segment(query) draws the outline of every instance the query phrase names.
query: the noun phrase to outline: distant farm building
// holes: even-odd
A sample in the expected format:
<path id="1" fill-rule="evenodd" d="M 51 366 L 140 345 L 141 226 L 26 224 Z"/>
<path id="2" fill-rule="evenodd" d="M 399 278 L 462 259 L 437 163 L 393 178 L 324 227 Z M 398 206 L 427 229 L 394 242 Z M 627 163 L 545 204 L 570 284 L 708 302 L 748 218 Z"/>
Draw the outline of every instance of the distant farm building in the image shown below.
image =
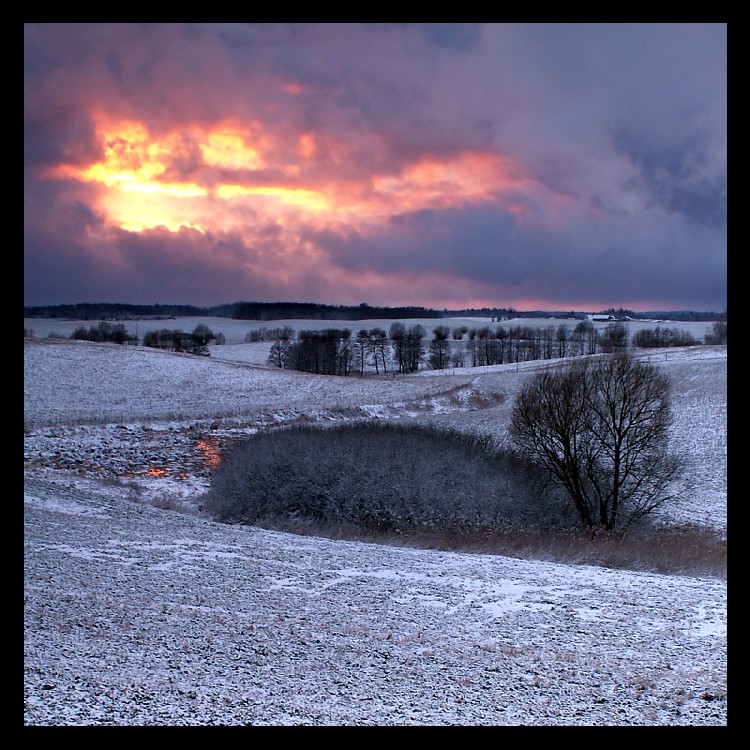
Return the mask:
<path id="1" fill-rule="evenodd" d="M 588 320 L 595 322 L 607 322 L 616 320 L 615 316 L 606 314 L 594 314 L 587 316 Z"/>

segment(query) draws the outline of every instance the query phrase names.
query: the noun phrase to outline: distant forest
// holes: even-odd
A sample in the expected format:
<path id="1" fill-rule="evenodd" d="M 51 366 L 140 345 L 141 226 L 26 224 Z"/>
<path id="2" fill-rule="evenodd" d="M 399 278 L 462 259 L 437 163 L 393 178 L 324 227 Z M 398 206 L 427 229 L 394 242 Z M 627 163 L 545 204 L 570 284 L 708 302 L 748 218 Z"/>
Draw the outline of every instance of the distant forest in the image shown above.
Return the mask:
<path id="1" fill-rule="evenodd" d="M 512 308 L 492 308 L 449 310 L 438 310 L 413 306 L 389 307 L 371 306 L 365 303 L 354 306 L 329 305 L 314 303 L 284 302 L 237 302 L 211 307 L 200 307 L 188 305 L 147 305 L 112 303 L 85 303 L 45 306 L 24 306 L 24 317 L 82 320 L 164 319 L 182 317 L 214 317 L 247 320 L 269 321 L 278 320 L 355 320 L 417 318 L 478 317 L 497 319 L 554 317 L 561 318 L 585 319 L 587 313 L 571 311 L 518 311 Z M 657 311 L 637 313 L 629 310 L 609 308 L 596 313 L 610 314 L 621 320 L 625 316 L 635 319 L 667 319 L 675 321 L 709 321 L 726 320 L 726 313 L 686 311 Z"/>

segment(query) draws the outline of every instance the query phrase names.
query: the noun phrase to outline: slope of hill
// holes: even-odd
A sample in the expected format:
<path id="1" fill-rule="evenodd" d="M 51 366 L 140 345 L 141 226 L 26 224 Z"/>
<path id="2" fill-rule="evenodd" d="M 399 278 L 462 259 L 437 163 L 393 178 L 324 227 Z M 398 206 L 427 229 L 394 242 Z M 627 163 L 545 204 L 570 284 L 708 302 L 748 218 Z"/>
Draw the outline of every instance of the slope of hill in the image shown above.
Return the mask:
<path id="1" fill-rule="evenodd" d="M 514 365 L 428 373 L 393 379 L 322 378 L 244 363 L 111 345 L 64 342 L 25 342 L 24 395 L 24 724 L 39 725 L 726 725 L 726 581 L 656 574 L 321 539 L 218 524 L 195 512 L 195 500 L 209 480 L 212 456 L 227 441 L 274 424 L 369 417 L 409 418 L 502 432 L 514 393 L 529 370 Z M 660 353 L 675 386 L 674 444 L 691 457 L 687 502 L 669 509 L 664 522 L 697 522 L 726 533 L 726 346 Z"/>

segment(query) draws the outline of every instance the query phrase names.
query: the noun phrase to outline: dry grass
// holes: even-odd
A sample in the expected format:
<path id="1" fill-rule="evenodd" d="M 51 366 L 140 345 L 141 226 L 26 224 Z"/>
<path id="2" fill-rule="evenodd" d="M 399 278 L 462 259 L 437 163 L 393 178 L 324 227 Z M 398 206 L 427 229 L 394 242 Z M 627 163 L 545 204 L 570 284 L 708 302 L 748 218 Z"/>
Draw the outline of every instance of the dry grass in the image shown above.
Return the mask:
<path id="1" fill-rule="evenodd" d="M 310 536 L 363 541 L 404 547 L 507 556 L 522 559 L 650 572 L 668 575 L 680 575 L 727 580 L 727 541 L 711 531 L 697 526 L 687 526 L 666 529 L 645 526 L 641 529 L 620 535 L 593 535 L 583 532 L 517 529 L 483 533 L 465 532 L 380 533 L 370 530 L 364 531 L 354 526 L 325 526 L 304 518 L 278 519 L 263 526 L 267 528 Z"/>

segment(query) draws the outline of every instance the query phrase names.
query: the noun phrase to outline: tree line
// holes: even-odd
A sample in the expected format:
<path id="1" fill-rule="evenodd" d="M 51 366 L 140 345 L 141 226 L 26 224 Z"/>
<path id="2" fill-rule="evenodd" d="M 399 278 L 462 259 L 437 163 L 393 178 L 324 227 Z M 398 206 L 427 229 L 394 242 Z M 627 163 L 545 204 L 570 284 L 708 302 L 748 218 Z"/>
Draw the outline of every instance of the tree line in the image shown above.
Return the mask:
<path id="1" fill-rule="evenodd" d="M 446 369 L 452 367 L 473 367 L 593 354 L 601 347 L 620 346 L 623 342 L 612 334 L 605 340 L 589 321 L 580 321 L 572 331 L 567 325 L 539 327 L 529 326 L 483 326 L 478 328 L 438 326 L 432 330 L 433 338 L 427 343 L 425 327 L 418 324 L 408 326 L 400 321 L 393 321 L 387 333 L 383 328 L 360 329 L 354 337 L 350 329 L 328 329 L 324 331 L 301 331 L 295 336 L 291 329 L 284 329 L 271 346 L 268 362 L 277 367 L 315 373 L 344 375 L 374 371 L 378 374 L 391 372 L 414 373 L 426 365 L 431 369 Z"/>
<path id="2" fill-rule="evenodd" d="M 287 302 L 264 303 L 256 302 L 238 302 L 228 305 L 212 308 L 212 312 L 219 317 L 228 317 L 233 319 L 266 321 L 287 319 L 304 320 L 354 320 L 408 318 L 437 318 L 441 315 L 437 310 L 416 306 L 405 306 L 389 307 L 371 306 L 364 302 L 356 306 Z"/>
<path id="3" fill-rule="evenodd" d="M 517 318 L 566 318 L 584 320 L 587 313 L 572 311 L 518 311 L 511 307 L 489 307 L 439 311 L 418 306 L 372 306 L 366 303 L 355 305 L 335 305 L 299 302 L 240 302 L 205 307 L 177 304 L 82 303 L 40 306 L 24 306 L 24 318 L 61 318 L 79 320 L 124 320 L 138 318 L 211 317 L 264 321 L 290 319 L 336 320 L 372 320 L 379 319 L 468 317 L 491 318 L 493 322 Z M 691 321 L 727 321 L 727 312 L 664 311 L 644 312 L 639 313 L 621 308 L 611 308 L 599 312 L 612 315 L 617 319 L 666 319 L 684 322 Z"/>
<path id="4" fill-rule="evenodd" d="M 70 304 L 43 306 L 24 306 L 24 318 L 58 318 L 78 320 L 125 320 L 137 317 L 157 319 L 161 318 L 202 316 L 207 315 L 205 309 L 190 305 L 168 305 L 156 304 L 150 305 L 115 303 L 78 303 Z"/>
<path id="5" fill-rule="evenodd" d="M 686 331 L 657 326 L 654 330 L 644 329 L 631 336 L 626 324 L 619 322 L 612 323 L 598 331 L 590 320 L 578 322 L 573 328 L 565 324 L 542 326 L 482 326 L 477 328 L 440 326 L 433 328 L 431 340 L 427 341 L 425 328 L 418 324 L 407 326 L 399 321 L 393 321 L 388 332 L 381 328 L 361 329 L 353 337 L 351 329 L 302 330 L 297 335 L 289 326 L 277 330 L 267 362 L 277 367 L 321 374 L 346 375 L 373 371 L 377 374 L 390 372 L 407 373 L 415 372 L 425 366 L 431 369 L 447 369 L 453 367 L 474 367 L 550 359 L 562 359 L 596 354 L 626 352 L 630 347 L 643 348 L 683 347 L 703 344 Z M 727 322 L 715 322 L 704 338 L 705 343 L 727 343 Z"/>
<path id="6" fill-rule="evenodd" d="M 222 333 L 216 334 L 206 324 L 199 324 L 190 332 L 184 332 L 179 329 L 163 329 L 146 332 L 143 337 L 142 342 L 144 346 L 164 350 L 210 356 L 208 345 L 212 343 L 221 344 L 225 343 L 225 338 Z M 129 344 L 136 345 L 140 343 L 138 336 L 130 334 L 123 323 L 112 323 L 108 321 L 100 321 L 97 325 L 88 327 L 82 326 L 77 327 L 70 336 L 70 340 L 78 340 L 104 343 Z M 24 329 L 24 337 L 33 337 L 33 331 Z M 47 338 L 65 338 L 57 334 L 51 333 Z"/>
<path id="7" fill-rule="evenodd" d="M 387 332 L 382 328 L 360 329 L 354 337 L 350 328 L 294 331 L 290 326 L 260 327 L 245 335 L 245 342 L 272 341 L 268 363 L 279 368 L 329 375 L 408 373 L 413 373 L 424 367 L 437 370 L 459 367 L 474 367 L 550 359 L 562 359 L 602 353 L 624 352 L 631 348 L 662 348 L 727 343 L 727 321 L 715 321 L 701 342 L 686 331 L 664 326 L 640 330 L 631 336 L 626 323 L 614 322 L 599 331 L 590 320 L 582 320 L 572 328 L 566 324 L 539 326 L 517 325 L 513 326 L 485 325 L 475 328 L 440 325 L 432 328 L 432 338 L 428 341 L 425 326 L 394 321 Z M 225 344 L 223 333 L 215 334 L 207 324 L 200 323 L 190 332 L 165 328 L 145 333 L 142 342 L 145 347 L 210 356 L 209 344 Z M 124 324 L 101 321 L 93 327 L 80 326 L 71 334 L 70 339 L 123 344 L 139 344 L 139 338 L 129 333 Z M 25 337 L 34 334 L 24 329 Z"/>
<path id="8" fill-rule="evenodd" d="M 211 356 L 208 346 L 211 342 L 224 343 L 224 338 L 222 334 L 215 334 L 206 324 L 198 324 L 191 333 L 185 333 L 178 329 L 171 330 L 163 329 L 156 331 L 150 331 L 144 334 L 143 341 L 144 346 L 177 352 L 181 352 L 205 356 Z"/>
<path id="9" fill-rule="evenodd" d="M 364 303 L 357 305 L 336 305 L 300 302 L 234 302 L 234 303 L 205 307 L 186 305 L 99 303 L 84 303 L 43 306 L 24 306 L 24 318 L 59 318 L 85 320 L 105 319 L 122 320 L 137 318 L 216 317 L 243 320 L 267 321 L 289 319 L 334 320 L 349 320 L 411 318 L 439 318 L 442 314 L 436 310 L 419 306 L 398 306 L 394 307 L 374 306 Z"/>

